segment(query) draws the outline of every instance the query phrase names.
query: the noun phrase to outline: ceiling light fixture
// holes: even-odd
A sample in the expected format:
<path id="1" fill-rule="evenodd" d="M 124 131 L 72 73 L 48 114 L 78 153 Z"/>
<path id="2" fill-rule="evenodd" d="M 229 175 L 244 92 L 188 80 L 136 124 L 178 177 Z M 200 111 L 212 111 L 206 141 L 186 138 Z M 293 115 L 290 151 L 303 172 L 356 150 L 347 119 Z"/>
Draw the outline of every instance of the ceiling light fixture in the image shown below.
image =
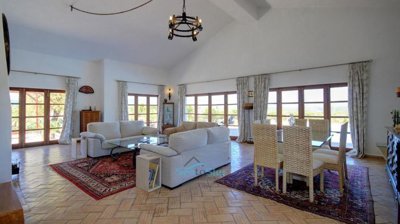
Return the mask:
<path id="1" fill-rule="evenodd" d="M 181 37 L 191 37 L 193 41 L 197 41 L 197 36 L 202 29 L 203 29 L 202 25 L 202 21 L 197 16 L 195 17 L 187 16 L 186 13 L 186 7 L 185 0 L 183 0 L 183 6 L 182 11 L 183 11 L 181 16 L 170 16 L 169 23 L 169 31 L 168 40 L 172 40 L 174 36 Z"/>
<path id="2" fill-rule="evenodd" d="M 98 15 L 102 16 L 107 15 L 115 15 L 124 13 L 129 12 L 142 7 L 153 1 L 151 0 L 149 0 L 139 5 L 129 9 L 121 11 L 115 12 L 103 13 L 97 12 L 93 12 L 81 9 L 78 8 L 71 4 L 70 7 L 71 13 L 74 9 L 75 10 L 85 13 L 93 15 Z"/>

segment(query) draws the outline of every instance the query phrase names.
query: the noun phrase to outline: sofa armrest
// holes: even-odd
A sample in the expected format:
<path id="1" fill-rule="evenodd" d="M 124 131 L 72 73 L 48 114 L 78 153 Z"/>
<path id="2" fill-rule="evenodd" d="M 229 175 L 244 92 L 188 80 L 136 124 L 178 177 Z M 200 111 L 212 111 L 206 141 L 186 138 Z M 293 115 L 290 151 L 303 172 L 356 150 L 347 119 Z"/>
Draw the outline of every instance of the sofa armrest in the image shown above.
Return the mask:
<path id="1" fill-rule="evenodd" d="M 81 138 L 89 138 L 100 139 L 98 140 L 102 141 L 106 140 L 105 136 L 101 134 L 97 133 L 89 132 L 84 132 L 80 133 Z"/>
<path id="2" fill-rule="evenodd" d="M 168 135 L 168 136 L 177 132 L 177 128 L 175 127 L 169 127 L 171 128 L 166 128 L 163 132 L 163 134 Z"/>
<path id="3" fill-rule="evenodd" d="M 168 147 L 160 146 L 149 144 L 141 144 L 140 146 L 141 150 L 145 150 L 148 151 L 164 156 L 168 157 L 173 156 L 175 156 L 179 154 L 174 150 Z"/>
<path id="4" fill-rule="evenodd" d="M 144 135 L 156 135 L 158 134 L 158 130 L 157 128 L 149 127 L 145 126 L 144 128 L 143 126 L 142 133 Z"/>

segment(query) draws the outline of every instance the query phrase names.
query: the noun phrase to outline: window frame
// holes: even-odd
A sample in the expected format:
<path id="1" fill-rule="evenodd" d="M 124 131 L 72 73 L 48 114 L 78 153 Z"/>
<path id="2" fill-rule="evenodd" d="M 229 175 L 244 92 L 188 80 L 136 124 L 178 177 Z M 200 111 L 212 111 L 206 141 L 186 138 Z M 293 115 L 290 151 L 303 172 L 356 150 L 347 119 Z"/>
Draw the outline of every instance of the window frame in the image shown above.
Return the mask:
<path id="1" fill-rule="evenodd" d="M 135 104 L 129 104 L 128 102 L 128 109 L 130 105 L 131 106 L 134 106 L 134 114 L 129 114 L 129 108 L 128 111 L 128 118 L 133 115 L 134 116 L 134 120 L 138 120 L 139 115 L 144 115 L 146 116 L 146 120 L 144 121 L 145 125 L 150 127 L 151 124 L 155 124 L 157 128 L 159 128 L 158 125 L 159 121 L 158 120 L 158 113 L 160 105 L 159 104 L 158 95 L 148 94 L 128 93 L 128 97 L 133 96 L 135 99 Z M 146 114 L 139 114 L 138 107 L 139 109 L 139 105 L 138 98 L 141 97 L 146 97 L 146 105 L 145 103 L 146 109 Z M 157 113 L 152 113 L 150 111 L 150 106 L 156 106 L 154 105 L 150 105 L 150 98 L 152 97 L 156 97 L 157 99 Z M 150 117 L 150 115 L 154 115 L 155 114 L 157 115 L 157 121 L 155 122 L 151 122 Z M 139 104 L 142 105 L 144 104 Z"/>
<path id="2" fill-rule="evenodd" d="M 193 115 L 194 117 L 194 122 L 199 122 L 198 115 L 203 116 L 208 116 L 207 122 L 212 122 L 212 116 L 215 115 L 224 116 L 224 126 L 228 127 L 231 126 L 238 127 L 238 125 L 229 125 L 228 122 L 228 117 L 234 114 L 229 114 L 228 107 L 228 106 L 237 105 L 237 103 L 235 104 L 229 104 L 228 101 L 228 95 L 233 94 L 237 94 L 237 92 L 235 91 L 229 91 L 225 92 L 219 92 L 207 93 L 191 94 L 187 94 L 185 97 L 185 107 L 184 118 L 186 122 L 187 115 Z M 212 104 L 212 96 L 216 96 L 217 95 L 224 95 L 224 104 Z M 213 114 L 212 111 L 212 106 L 224 106 L 224 113 L 222 114 Z M 206 114 L 199 114 L 198 111 L 198 106 L 208 106 L 208 113 Z M 199 104 L 198 99 L 198 97 L 202 97 L 203 96 L 207 96 L 208 98 L 208 104 Z M 194 106 L 194 113 L 186 113 L 186 106 L 189 105 Z M 186 97 L 194 97 L 194 104 L 186 104 Z M 234 116 L 238 117 L 238 113 Z"/>
<path id="3" fill-rule="evenodd" d="M 284 116 L 282 114 L 282 104 L 290 104 L 288 103 L 282 103 L 282 91 L 298 90 L 298 98 L 299 96 L 298 105 L 298 109 L 299 119 L 305 119 L 305 104 L 314 103 L 322 103 L 320 102 L 304 102 L 304 90 L 313 89 L 323 89 L 323 97 L 324 113 L 323 117 L 321 116 L 315 116 L 315 118 L 320 118 L 327 119 L 331 122 L 332 118 L 350 118 L 347 116 L 331 116 L 331 103 L 341 102 L 344 103 L 349 101 L 333 101 L 331 102 L 330 91 L 331 88 L 340 87 L 348 87 L 348 83 L 332 83 L 328 84 L 307 85 L 301 86 L 294 86 L 286 87 L 270 88 L 269 91 L 275 91 L 277 96 L 276 102 L 277 110 L 277 116 L 269 116 L 277 119 L 277 125 L 280 130 L 282 126 Z M 329 129 L 329 133 L 336 132 L 331 130 L 331 123 Z M 307 115 L 306 119 L 310 119 L 311 117 Z M 268 119 L 268 111 L 266 115 Z M 331 140 L 328 144 L 331 145 Z M 336 146 L 331 148 L 337 148 Z M 274 103 L 268 103 L 271 104 L 276 104 Z M 346 149 L 351 149 L 350 147 Z"/>
<path id="4" fill-rule="evenodd" d="M 64 93 L 65 95 L 66 90 L 46 89 L 32 88 L 14 87 L 10 87 L 8 91 L 15 91 L 19 92 L 19 117 L 13 117 L 12 114 L 10 118 L 18 118 L 19 122 L 18 126 L 20 130 L 15 130 L 14 132 L 18 131 L 19 137 L 19 144 L 12 144 L 13 149 L 29 147 L 48 145 L 54 144 L 58 144 L 58 140 L 50 140 L 50 129 L 60 129 L 58 128 L 50 128 L 50 118 L 55 116 L 50 116 L 50 105 L 61 105 L 62 104 L 51 104 L 50 101 L 50 93 Z M 44 103 L 38 104 L 26 103 L 26 92 L 44 92 Z M 26 131 L 34 131 L 36 130 L 43 130 L 44 137 L 43 141 L 37 142 L 32 142 L 26 143 Z M 44 112 L 43 116 L 26 116 L 26 105 L 44 105 Z M 44 120 L 43 129 L 32 129 L 26 130 L 26 118 L 43 118 Z M 15 104 L 16 103 L 11 103 L 10 106 Z M 12 135 L 13 130 L 11 130 Z"/>

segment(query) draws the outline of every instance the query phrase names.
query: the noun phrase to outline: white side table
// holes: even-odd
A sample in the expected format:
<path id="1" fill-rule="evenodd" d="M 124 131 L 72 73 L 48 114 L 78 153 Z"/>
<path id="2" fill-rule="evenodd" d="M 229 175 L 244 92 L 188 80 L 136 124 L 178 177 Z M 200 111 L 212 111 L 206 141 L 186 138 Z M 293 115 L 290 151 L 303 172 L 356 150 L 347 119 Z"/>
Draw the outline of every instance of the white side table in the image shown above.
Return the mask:
<path id="1" fill-rule="evenodd" d="M 150 192 L 160 188 L 161 186 L 161 157 L 152 155 L 144 154 L 142 155 L 138 155 L 136 158 L 136 187 L 137 187 L 148 192 Z"/>
<path id="2" fill-rule="evenodd" d="M 82 150 L 82 143 L 80 147 L 78 147 L 78 143 L 81 143 L 81 138 L 72 138 L 71 140 L 71 144 L 70 148 L 71 152 L 71 158 L 76 159 L 85 158 L 87 157 L 86 152 L 82 152 L 85 150 Z"/>

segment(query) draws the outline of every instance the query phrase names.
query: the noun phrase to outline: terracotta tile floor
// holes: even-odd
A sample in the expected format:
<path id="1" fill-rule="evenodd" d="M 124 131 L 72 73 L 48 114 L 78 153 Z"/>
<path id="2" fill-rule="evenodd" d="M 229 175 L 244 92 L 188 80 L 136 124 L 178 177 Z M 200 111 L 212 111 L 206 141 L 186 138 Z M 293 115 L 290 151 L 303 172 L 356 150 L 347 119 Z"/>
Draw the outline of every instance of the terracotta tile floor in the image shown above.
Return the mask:
<path id="1" fill-rule="evenodd" d="M 62 223 L 127 223 L 131 224 L 136 223 L 264 223 L 272 224 L 297 223 L 338 223 L 337 221 L 329 219 L 283 205 L 270 200 L 258 197 L 214 183 L 216 177 L 203 176 L 187 183 L 174 190 L 163 189 L 150 193 L 146 193 L 136 188 L 130 189 L 98 201 L 91 198 L 68 181 L 51 170 L 47 164 L 57 163 L 71 160 L 69 146 L 54 145 L 50 146 L 13 150 L 13 159 L 21 160 L 22 174 L 13 177 L 14 184 L 23 204 L 26 223 L 49 223 L 53 224 Z M 396 205 L 393 200 L 393 193 L 384 170 L 384 159 L 369 159 L 360 160 L 349 158 L 348 163 L 366 166 L 370 168 L 370 176 L 377 223 L 395 223 L 396 215 Z M 253 145 L 232 143 L 232 164 L 220 169 L 226 173 L 233 172 L 250 163 L 253 156 Z"/>

